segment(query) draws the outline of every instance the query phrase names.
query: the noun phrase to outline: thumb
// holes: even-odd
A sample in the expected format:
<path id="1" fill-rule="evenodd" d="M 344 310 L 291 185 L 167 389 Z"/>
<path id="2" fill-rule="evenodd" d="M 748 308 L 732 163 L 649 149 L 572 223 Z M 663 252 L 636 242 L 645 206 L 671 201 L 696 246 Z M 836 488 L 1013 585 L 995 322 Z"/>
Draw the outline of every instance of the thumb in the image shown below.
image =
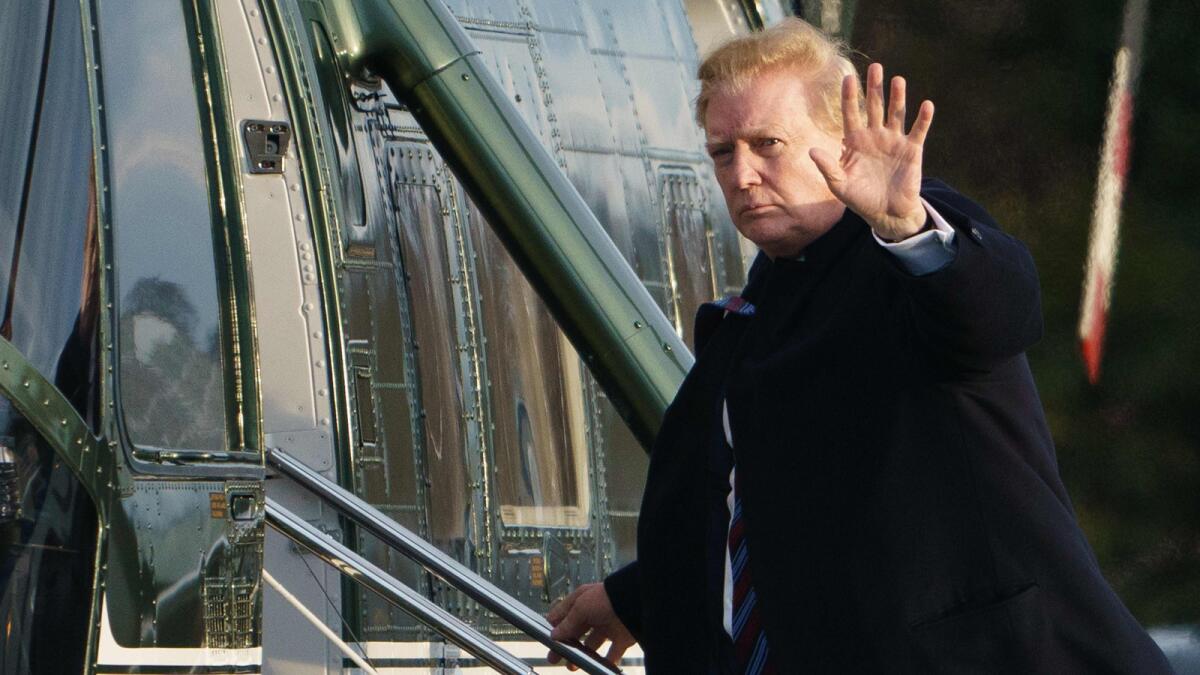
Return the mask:
<path id="1" fill-rule="evenodd" d="M 831 190 L 836 193 L 845 179 L 845 175 L 841 168 L 839 163 L 826 149 L 817 147 L 809 148 L 809 155 L 828 184 Z"/>

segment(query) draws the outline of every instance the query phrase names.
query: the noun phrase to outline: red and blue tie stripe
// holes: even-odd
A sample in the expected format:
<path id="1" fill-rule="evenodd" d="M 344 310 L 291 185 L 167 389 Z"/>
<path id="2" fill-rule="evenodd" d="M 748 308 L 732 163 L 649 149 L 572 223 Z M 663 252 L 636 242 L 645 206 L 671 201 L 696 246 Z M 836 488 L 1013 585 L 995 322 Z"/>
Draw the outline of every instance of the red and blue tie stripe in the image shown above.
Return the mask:
<path id="1" fill-rule="evenodd" d="M 728 541 L 733 584 L 732 621 L 732 637 L 736 656 L 746 675 L 763 675 L 777 673 L 770 659 L 770 654 L 757 603 L 757 597 L 752 583 L 748 560 L 749 556 L 742 517 L 740 481 L 735 475 L 735 481 L 738 485 L 734 495 L 734 509 L 731 517 Z"/>

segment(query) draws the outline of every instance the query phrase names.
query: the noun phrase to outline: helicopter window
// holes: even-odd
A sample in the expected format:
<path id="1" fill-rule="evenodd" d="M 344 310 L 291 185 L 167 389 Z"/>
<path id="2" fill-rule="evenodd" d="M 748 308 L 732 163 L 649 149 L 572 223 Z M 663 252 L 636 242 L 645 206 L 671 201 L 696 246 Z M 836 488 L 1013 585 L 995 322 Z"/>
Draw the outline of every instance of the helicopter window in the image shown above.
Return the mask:
<path id="1" fill-rule="evenodd" d="M 3 312 L 1 332 L 95 424 L 96 355 L 95 196 L 91 190 L 92 140 L 78 2 L 4 4 L 0 6 L 0 160 L 0 304 Z M 0 674 L 83 671 L 90 610 L 97 521 L 95 507 L 77 479 L 8 399 L 0 396 L 0 626 Z"/>
<path id="2" fill-rule="evenodd" d="M 455 275 L 451 273 L 447 237 L 452 229 L 449 208 L 445 208 L 441 196 L 429 185 L 417 182 L 405 183 L 403 176 L 392 188 L 399 212 L 405 216 L 398 225 L 406 274 L 418 371 L 426 482 L 430 509 L 429 521 L 431 540 L 444 549 L 457 552 L 465 541 L 468 513 L 466 454 L 468 447 L 464 418 L 470 404 L 460 371 L 460 342 L 455 322 L 460 315 L 447 284 Z"/>
<path id="3" fill-rule="evenodd" d="M 692 344 L 693 315 L 700 304 L 711 300 L 718 294 L 713 262 L 714 235 L 706 216 L 703 191 L 694 172 L 687 168 L 660 170 L 659 183 L 667 234 L 667 249 L 676 331 L 688 344 Z"/>
<path id="4" fill-rule="evenodd" d="M 579 357 L 555 323 L 550 314 L 490 228 L 473 210 L 471 219 L 478 250 L 481 312 L 484 316 L 491 411 L 495 429 L 493 434 L 501 518 L 507 526 L 587 527 L 590 505 L 585 414 Z"/>
<path id="5" fill-rule="evenodd" d="M 97 339 L 98 291 L 94 182 L 92 178 L 92 135 L 78 7 L 64 2 L 45 31 L 37 31 L 44 39 L 48 61 L 40 68 L 36 62 L 27 65 L 36 76 L 29 92 L 5 92 L 2 122 L 12 121 L 26 133 L 5 134 L 0 143 L 7 167 L 9 156 L 18 154 L 15 172 L 18 202 L 2 207 L 13 216 L 3 218 L 7 269 L 0 268 L 5 288 L 0 334 L 11 341 L 40 372 L 55 383 L 80 412 L 96 428 L 98 383 Z M 18 73 L 6 68 L 0 75 L 1 91 L 17 81 Z M 26 106 L 8 107 L 12 97 L 33 102 L 31 117 Z M 1 43 L 6 51 L 14 45 L 20 53 L 30 42 Z M 2 16 L 5 32 L 16 17 Z M 15 12 L 7 5 L 0 15 Z M 38 58 L 44 45 L 36 44 Z M 3 187 L 7 198 L 11 185 Z"/>
<path id="6" fill-rule="evenodd" d="M 102 76 L 104 85 L 116 276 L 116 301 L 119 314 L 119 389 L 126 432 L 137 446 L 219 451 L 225 445 L 225 412 L 217 281 L 214 259 L 214 230 L 197 98 L 182 3 L 157 0 L 100 4 Z"/>
<path id="7" fill-rule="evenodd" d="M 47 3 L 3 3 L 0 7 L 0 63 L 5 64 L 0 70 L 0 126 L 4 131 L 0 136 L 0 194 L 0 312 L 7 304 L 14 247 L 30 155 L 34 142 L 35 119 L 39 100 L 37 95 L 47 36 Z"/>

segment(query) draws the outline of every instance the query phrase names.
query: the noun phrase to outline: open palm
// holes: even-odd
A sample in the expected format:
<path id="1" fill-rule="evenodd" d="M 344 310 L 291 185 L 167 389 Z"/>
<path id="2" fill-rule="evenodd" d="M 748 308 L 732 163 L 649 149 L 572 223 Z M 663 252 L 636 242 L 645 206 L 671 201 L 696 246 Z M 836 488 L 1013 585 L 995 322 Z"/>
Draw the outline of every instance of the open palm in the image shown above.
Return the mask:
<path id="1" fill-rule="evenodd" d="M 905 80 L 899 76 L 892 79 L 886 119 L 883 101 L 883 67 L 876 63 L 868 67 L 866 97 L 866 121 L 864 125 L 858 102 L 858 87 L 854 75 L 846 76 L 842 91 L 842 108 L 844 131 L 842 156 L 836 160 L 825 150 L 816 147 L 809 152 L 835 196 L 850 209 L 864 218 L 880 238 L 891 241 L 901 240 L 919 232 L 924 226 L 926 215 L 919 195 L 922 167 L 923 144 L 933 119 L 933 103 L 923 101 L 910 133 L 904 134 L 905 106 Z"/>

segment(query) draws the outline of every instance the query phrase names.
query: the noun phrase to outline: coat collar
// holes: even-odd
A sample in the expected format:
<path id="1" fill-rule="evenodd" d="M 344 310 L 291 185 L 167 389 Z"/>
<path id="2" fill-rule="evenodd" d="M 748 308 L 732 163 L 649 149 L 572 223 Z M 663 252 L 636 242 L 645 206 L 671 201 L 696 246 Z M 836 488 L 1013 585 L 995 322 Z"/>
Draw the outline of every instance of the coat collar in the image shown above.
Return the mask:
<path id="1" fill-rule="evenodd" d="M 791 258 L 778 258 L 773 260 L 760 251 L 752 264 L 748 277 L 748 282 L 741 295 L 751 302 L 757 302 L 769 277 L 781 275 L 785 276 L 805 270 L 821 269 L 837 261 L 851 244 L 869 231 L 869 225 L 857 214 L 846 208 L 842 217 L 830 229 L 804 249 L 798 256 Z"/>

